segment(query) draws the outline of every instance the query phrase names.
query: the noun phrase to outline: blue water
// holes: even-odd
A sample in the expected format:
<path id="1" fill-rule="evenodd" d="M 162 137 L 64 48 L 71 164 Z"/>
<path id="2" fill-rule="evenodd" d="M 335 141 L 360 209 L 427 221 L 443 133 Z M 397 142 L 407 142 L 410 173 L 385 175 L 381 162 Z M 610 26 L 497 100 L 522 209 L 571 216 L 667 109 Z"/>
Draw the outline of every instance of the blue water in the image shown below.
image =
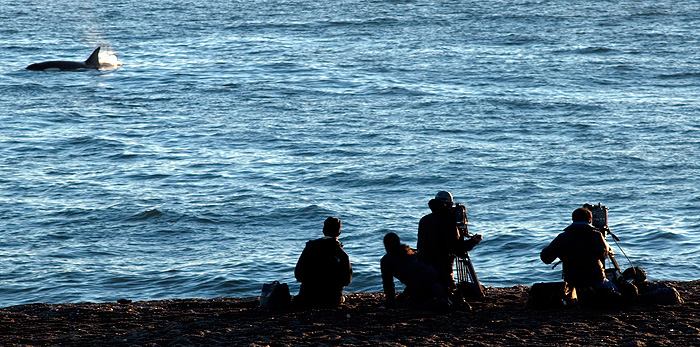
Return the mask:
<path id="1" fill-rule="evenodd" d="M 263 283 L 278 280 L 289 283 L 294 294 L 299 289 L 292 272 L 306 240 L 320 237 L 323 220 L 331 215 L 343 219 L 342 240 L 354 266 L 355 278 L 346 291 L 381 291 L 378 260 L 383 255 L 382 236 L 391 230 L 415 247 L 418 219 L 429 212 L 427 201 L 444 188 L 468 207 L 471 231 L 484 235 L 484 241 L 471 253 L 478 275 L 486 286 L 507 286 L 557 280 L 562 274 L 539 260 L 539 253 L 569 222 L 571 211 L 585 203 L 602 203 L 610 208 L 610 226 L 632 263 L 645 269 L 651 280 L 692 280 L 700 278 L 700 22 L 697 1 L 478 0 L 334 0 L 325 2 L 249 0 L 176 1 L 126 0 L 27 2 L 0 0 L 0 269 L 0 307 L 25 303 L 131 300 L 258 295 Z M 101 71 L 41 72 L 23 70 L 28 64 L 49 60 L 84 60 L 99 45 L 122 65 Z M 623 267 L 630 264 L 609 238 Z"/>

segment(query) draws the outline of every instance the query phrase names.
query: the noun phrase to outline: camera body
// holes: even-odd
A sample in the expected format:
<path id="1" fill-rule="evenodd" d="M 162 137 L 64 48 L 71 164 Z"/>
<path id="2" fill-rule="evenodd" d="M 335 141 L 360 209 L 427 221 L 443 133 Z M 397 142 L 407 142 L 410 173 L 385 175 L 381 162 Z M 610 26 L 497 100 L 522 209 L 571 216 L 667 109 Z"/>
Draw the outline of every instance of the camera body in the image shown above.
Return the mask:
<path id="1" fill-rule="evenodd" d="M 603 233 L 604 237 L 609 232 L 608 223 L 608 207 L 604 206 L 599 202 L 598 205 L 584 204 L 583 207 L 589 210 L 592 214 L 592 220 L 591 224 L 596 228 Z"/>
<path id="2" fill-rule="evenodd" d="M 455 214 L 456 224 L 461 238 L 469 238 L 468 229 L 468 220 L 466 210 L 466 206 L 460 203 L 456 203 L 453 209 Z"/>

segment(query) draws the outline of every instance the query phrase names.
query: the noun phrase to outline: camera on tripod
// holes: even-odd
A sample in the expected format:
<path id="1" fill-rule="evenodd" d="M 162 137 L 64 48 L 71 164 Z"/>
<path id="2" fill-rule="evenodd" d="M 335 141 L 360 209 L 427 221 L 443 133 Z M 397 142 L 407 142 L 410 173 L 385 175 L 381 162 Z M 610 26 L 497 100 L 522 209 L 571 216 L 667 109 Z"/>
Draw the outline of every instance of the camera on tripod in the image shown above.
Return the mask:
<path id="1" fill-rule="evenodd" d="M 608 207 L 604 206 L 600 203 L 598 205 L 584 204 L 583 207 L 589 210 L 592 214 L 592 220 L 591 224 L 601 232 L 605 237 L 608 233 L 612 235 L 608 226 Z"/>
<path id="2" fill-rule="evenodd" d="M 619 286 L 624 285 L 624 282 L 630 283 L 635 282 L 640 283 L 645 281 L 646 277 L 642 270 L 638 275 L 638 271 L 621 248 L 620 249 L 629 262 L 631 267 L 627 269 L 623 272 L 616 260 L 611 248 L 607 257 L 615 267 L 610 269 L 605 269 L 606 277 Z M 608 235 L 610 235 L 615 243 L 619 246 L 617 242 L 621 240 L 614 234 L 612 232 L 608 226 L 608 208 L 600 203 L 597 205 L 584 204 L 583 207 L 589 210 L 592 214 L 592 225 L 601 232 L 604 238 Z"/>

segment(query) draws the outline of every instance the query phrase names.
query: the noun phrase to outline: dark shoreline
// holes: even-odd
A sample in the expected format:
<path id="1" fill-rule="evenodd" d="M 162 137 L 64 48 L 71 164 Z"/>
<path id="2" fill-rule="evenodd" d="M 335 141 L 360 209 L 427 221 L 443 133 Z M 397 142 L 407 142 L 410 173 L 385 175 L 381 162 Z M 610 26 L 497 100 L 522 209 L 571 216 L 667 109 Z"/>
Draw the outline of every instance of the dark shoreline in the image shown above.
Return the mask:
<path id="1" fill-rule="evenodd" d="M 351 293 L 346 295 L 346 303 L 338 309 L 291 309 L 272 313 L 259 308 L 257 298 L 182 299 L 138 302 L 104 303 L 34 304 L 13 306 L 0 309 L 0 344 L 4 346 L 45 346 L 49 345 L 76 346 L 223 346 L 370 345 L 374 346 L 443 345 L 504 346 L 614 345 L 619 346 L 700 346 L 700 280 L 686 282 L 664 281 L 676 288 L 685 302 L 678 305 L 635 305 L 622 308 L 593 309 L 580 307 L 566 310 L 538 310 L 521 308 L 521 295 L 530 287 L 488 288 L 488 297 L 471 303 L 473 311 L 440 313 L 400 309 L 384 310 L 382 293 Z"/>

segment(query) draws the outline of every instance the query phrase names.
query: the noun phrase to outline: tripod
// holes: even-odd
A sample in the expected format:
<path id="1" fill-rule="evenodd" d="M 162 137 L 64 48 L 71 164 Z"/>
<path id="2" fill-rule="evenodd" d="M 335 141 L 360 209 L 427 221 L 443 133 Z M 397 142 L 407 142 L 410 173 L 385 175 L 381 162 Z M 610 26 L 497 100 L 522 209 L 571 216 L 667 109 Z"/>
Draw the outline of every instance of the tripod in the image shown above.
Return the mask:
<path id="1" fill-rule="evenodd" d="M 485 291 L 479 281 L 468 253 L 464 253 L 464 257 L 457 257 L 455 266 L 457 274 L 457 281 L 458 289 L 462 292 L 464 296 L 475 296 L 480 298 L 485 296 Z"/>
<path id="2" fill-rule="evenodd" d="M 616 283 L 629 280 L 624 277 L 623 272 L 616 259 L 611 249 L 608 254 L 608 258 L 611 262 L 615 268 L 609 269 L 605 269 L 606 278 L 607 278 Z M 636 276 L 636 269 L 629 258 L 621 247 L 618 242 L 620 240 L 617 236 L 613 234 L 607 226 L 603 226 L 601 232 L 605 235 L 610 235 L 615 243 L 623 254 L 627 259 L 631 267 L 632 271 L 632 281 Z"/>
<path id="3" fill-rule="evenodd" d="M 477 276 L 467 250 L 466 250 L 457 256 L 455 266 L 457 277 L 457 285 L 459 290 L 465 298 L 469 296 L 481 298 L 485 296 L 485 291 L 483 287 L 480 283 Z M 467 226 L 468 222 L 467 220 L 466 207 L 461 204 L 456 204 L 455 208 L 456 212 L 457 227 L 459 231 L 460 239 L 460 243 L 465 242 L 465 238 L 470 238 Z"/>
<path id="4" fill-rule="evenodd" d="M 596 227 L 602 234 L 604 239 L 608 235 L 610 235 L 615 243 L 616 244 L 631 266 L 633 278 L 636 278 L 636 269 L 622 248 L 619 243 L 620 239 L 614 234 L 610 230 L 608 226 L 608 207 L 604 206 L 600 203 L 597 205 L 585 204 L 582 206 L 592 212 L 592 225 Z M 608 258 L 615 268 L 605 269 L 606 278 L 618 283 L 626 281 L 622 271 L 611 250 L 608 253 Z"/>

